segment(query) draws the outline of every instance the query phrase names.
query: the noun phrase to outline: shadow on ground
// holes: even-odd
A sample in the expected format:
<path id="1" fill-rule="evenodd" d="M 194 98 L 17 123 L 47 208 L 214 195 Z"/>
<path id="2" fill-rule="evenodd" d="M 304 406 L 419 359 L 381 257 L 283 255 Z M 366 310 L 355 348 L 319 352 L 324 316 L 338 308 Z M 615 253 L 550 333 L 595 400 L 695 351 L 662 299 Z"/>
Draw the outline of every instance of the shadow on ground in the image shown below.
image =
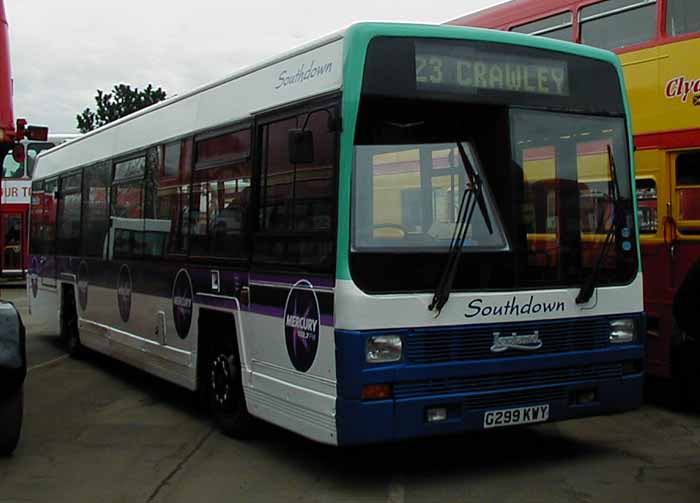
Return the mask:
<path id="1" fill-rule="evenodd" d="M 367 479 L 374 479 L 398 472 L 409 479 L 414 475 L 423 477 L 451 477 L 469 473 L 470 478 L 489 473 L 514 471 L 526 465 L 531 468 L 554 465 L 574 457 L 584 459 L 603 457 L 610 453 L 607 447 L 577 440 L 542 428 L 521 428 L 463 434 L 386 444 L 341 448 L 319 444 L 272 425 L 260 421 L 252 438 L 244 441 L 248 445 L 283 462 L 306 466 L 311 469 L 323 471 L 329 477 L 356 479 L 358 484 Z M 151 400 L 175 407 L 199 421 L 210 422 L 208 416 L 193 393 L 115 360 L 95 353 L 90 353 L 83 361 L 125 384 L 148 394 Z"/>

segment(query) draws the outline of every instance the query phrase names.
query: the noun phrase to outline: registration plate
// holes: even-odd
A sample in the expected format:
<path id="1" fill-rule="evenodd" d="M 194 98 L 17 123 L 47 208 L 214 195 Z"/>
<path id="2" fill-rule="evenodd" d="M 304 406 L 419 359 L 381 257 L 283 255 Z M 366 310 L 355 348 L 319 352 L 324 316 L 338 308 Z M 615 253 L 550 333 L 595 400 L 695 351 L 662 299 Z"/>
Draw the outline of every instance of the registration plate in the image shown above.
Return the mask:
<path id="1" fill-rule="evenodd" d="M 505 409 L 489 411 L 485 412 L 483 425 L 484 429 L 506 426 L 536 423 L 540 422 L 547 421 L 549 417 L 549 405 L 538 405 L 533 406 Z"/>

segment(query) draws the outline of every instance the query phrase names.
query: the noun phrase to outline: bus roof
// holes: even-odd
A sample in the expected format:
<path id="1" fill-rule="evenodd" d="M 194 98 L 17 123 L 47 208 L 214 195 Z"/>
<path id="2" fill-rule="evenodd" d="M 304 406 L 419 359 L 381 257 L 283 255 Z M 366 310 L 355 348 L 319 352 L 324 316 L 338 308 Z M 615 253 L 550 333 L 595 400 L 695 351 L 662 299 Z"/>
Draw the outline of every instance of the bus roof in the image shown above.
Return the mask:
<path id="1" fill-rule="evenodd" d="M 61 172 L 108 158 L 128 155 L 151 145 L 159 144 L 203 131 L 244 121 L 257 114 L 310 97 L 340 90 L 343 84 L 343 74 L 349 52 L 343 48 L 344 38 L 349 45 L 365 48 L 370 39 L 379 36 L 449 38 L 519 45 L 561 52 L 607 61 L 619 67 L 619 61 L 613 53 L 587 46 L 545 38 L 492 30 L 440 25 L 394 23 L 357 23 L 345 29 L 255 65 L 248 67 L 217 81 L 151 106 L 38 155 L 35 178 L 46 178 Z"/>
<path id="2" fill-rule="evenodd" d="M 534 17 L 542 18 L 569 10 L 574 6 L 580 3 L 580 0 L 549 0 L 545 2 L 538 0 L 511 0 L 500 4 L 468 14 L 447 22 L 452 25 L 479 27 L 503 27 L 507 25 L 516 24 L 521 21 L 526 22 Z"/>

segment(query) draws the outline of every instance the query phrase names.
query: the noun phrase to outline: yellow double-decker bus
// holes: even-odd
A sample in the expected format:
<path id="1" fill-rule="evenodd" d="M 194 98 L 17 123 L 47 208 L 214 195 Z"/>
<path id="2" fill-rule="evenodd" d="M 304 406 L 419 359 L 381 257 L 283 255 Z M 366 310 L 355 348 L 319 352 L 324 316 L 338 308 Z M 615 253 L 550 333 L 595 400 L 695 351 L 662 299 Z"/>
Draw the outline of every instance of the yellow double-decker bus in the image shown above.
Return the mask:
<path id="1" fill-rule="evenodd" d="M 644 298 L 647 315 L 647 368 L 650 375 L 680 378 L 681 392 L 696 405 L 700 400 L 700 334 L 682 330 L 673 315 L 674 300 L 693 263 L 700 257 L 700 56 L 700 0 L 514 0 L 453 20 L 450 24 L 498 29 L 576 42 L 615 51 L 622 61 L 631 108 L 636 157 L 638 215 L 644 270 Z"/>

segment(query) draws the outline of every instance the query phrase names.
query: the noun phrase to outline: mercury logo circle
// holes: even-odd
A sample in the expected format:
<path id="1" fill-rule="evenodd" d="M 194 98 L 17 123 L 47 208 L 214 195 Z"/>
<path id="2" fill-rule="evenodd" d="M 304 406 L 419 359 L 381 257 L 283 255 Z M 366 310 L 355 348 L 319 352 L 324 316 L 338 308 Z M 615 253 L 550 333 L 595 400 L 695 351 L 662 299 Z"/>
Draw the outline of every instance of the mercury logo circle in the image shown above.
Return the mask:
<path id="1" fill-rule="evenodd" d="M 130 270 L 128 266 L 124 264 L 121 266 L 118 279 L 117 290 L 117 299 L 120 316 L 123 322 L 128 322 L 130 314 L 132 291 L 132 284 Z"/>
<path id="2" fill-rule="evenodd" d="M 189 274 L 185 269 L 181 269 L 178 273 L 174 282 L 172 296 L 174 322 L 177 334 L 181 339 L 185 339 L 188 335 L 191 325 L 193 305 L 193 292 L 191 280 Z"/>
<path id="3" fill-rule="evenodd" d="M 301 280 L 294 284 L 289 293 L 287 298 L 283 315 L 284 334 L 289 357 L 295 369 L 304 372 L 310 369 L 314 362 L 317 353 L 320 330 L 320 312 L 318 300 L 312 284 L 306 280 Z"/>
<path id="4" fill-rule="evenodd" d="M 37 257 L 32 257 L 30 269 L 30 281 L 32 293 L 33 297 L 36 298 L 38 291 L 38 272 L 39 262 Z"/>
<path id="5" fill-rule="evenodd" d="M 81 261 L 79 269 L 77 281 L 78 285 L 78 298 L 81 310 L 85 311 L 87 307 L 88 297 L 88 292 L 89 276 L 87 263 L 85 261 Z"/>

